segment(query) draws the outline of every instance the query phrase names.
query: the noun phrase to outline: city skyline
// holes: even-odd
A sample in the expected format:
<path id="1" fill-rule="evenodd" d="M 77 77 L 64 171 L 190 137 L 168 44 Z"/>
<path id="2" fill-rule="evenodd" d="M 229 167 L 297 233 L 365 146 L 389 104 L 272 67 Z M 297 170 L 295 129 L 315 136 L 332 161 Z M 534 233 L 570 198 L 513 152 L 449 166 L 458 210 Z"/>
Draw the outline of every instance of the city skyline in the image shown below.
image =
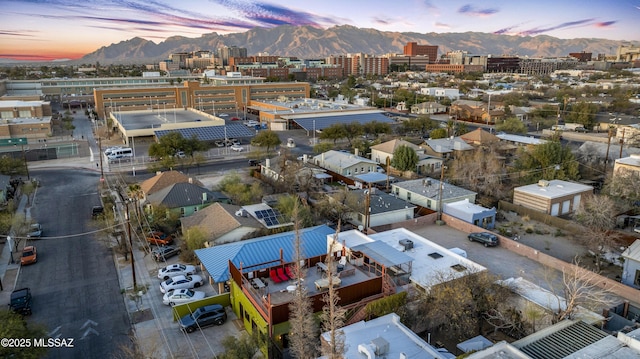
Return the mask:
<path id="1" fill-rule="evenodd" d="M 138 36 L 158 43 L 172 36 L 198 37 L 213 32 L 221 34 L 243 32 L 256 27 L 268 28 L 281 25 L 307 25 L 325 29 L 337 25 L 351 25 L 362 28 L 373 28 L 383 31 L 429 33 L 466 32 L 470 31 L 521 36 L 547 35 L 562 38 L 598 38 L 625 41 L 640 41 L 640 31 L 634 30 L 640 20 L 640 0 L 627 0 L 611 2 L 599 0 L 586 3 L 575 0 L 557 1 L 542 0 L 534 2 L 494 1 L 465 1 L 407 0 L 391 4 L 381 1 L 329 1 L 305 3 L 286 1 L 270 2 L 230 0 L 184 0 L 178 3 L 165 0 L 86 0 L 81 5 L 71 0 L 5 0 L 0 5 L 4 20 L 0 30 L 0 59 L 47 61 L 62 59 L 77 59 L 102 47 Z"/>

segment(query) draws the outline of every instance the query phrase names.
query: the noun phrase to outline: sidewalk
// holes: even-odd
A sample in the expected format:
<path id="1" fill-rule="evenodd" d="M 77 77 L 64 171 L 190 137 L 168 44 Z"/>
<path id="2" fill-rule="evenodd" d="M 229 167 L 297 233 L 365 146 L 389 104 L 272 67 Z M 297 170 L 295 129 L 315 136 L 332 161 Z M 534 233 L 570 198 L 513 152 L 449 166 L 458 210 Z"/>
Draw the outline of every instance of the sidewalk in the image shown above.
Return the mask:
<path id="1" fill-rule="evenodd" d="M 12 264 L 11 255 L 11 250 L 5 236 L 1 240 L 5 243 L 0 243 L 2 247 L 0 255 L 0 279 L 2 286 L 2 291 L 0 291 L 0 303 L 9 303 L 11 293 L 15 288 L 20 269 L 19 254 L 14 252 L 13 255 L 14 259 Z M 23 194 L 16 210 L 16 213 L 24 213 L 27 219 L 31 219 L 30 207 L 27 207 L 27 196 Z"/>

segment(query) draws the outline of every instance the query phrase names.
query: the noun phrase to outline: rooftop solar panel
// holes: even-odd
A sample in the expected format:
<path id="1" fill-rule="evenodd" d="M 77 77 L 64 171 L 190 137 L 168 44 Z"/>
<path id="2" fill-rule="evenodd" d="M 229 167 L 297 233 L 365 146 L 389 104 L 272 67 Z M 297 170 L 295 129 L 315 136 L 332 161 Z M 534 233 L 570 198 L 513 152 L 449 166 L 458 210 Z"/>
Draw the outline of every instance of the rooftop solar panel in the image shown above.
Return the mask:
<path id="1" fill-rule="evenodd" d="M 240 138 L 253 137 L 255 134 L 255 130 L 250 129 L 241 124 L 231 124 L 223 126 L 215 126 L 199 127 L 170 130 L 162 130 L 154 131 L 156 137 L 160 138 L 172 132 L 178 132 L 185 138 L 191 138 L 194 136 L 201 141 L 207 141 L 224 140 L 226 134 L 226 138 Z"/>
<path id="2" fill-rule="evenodd" d="M 369 123 L 374 121 L 382 123 L 387 123 L 392 124 L 396 122 L 380 113 L 371 113 L 367 114 L 359 114 L 335 116 L 331 116 L 307 118 L 296 119 L 292 120 L 304 129 L 308 131 L 317 130 L 322 130 L 331 126 L 337 123 L 344 123 L 346 124 L 354 122 L 362 124 Z"/>

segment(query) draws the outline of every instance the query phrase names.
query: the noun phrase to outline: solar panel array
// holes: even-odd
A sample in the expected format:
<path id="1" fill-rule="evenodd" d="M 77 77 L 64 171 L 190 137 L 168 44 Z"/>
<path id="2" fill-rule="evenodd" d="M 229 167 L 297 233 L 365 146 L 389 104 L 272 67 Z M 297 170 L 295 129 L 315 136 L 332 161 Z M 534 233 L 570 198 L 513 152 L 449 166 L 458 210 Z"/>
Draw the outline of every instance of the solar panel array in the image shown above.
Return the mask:
<path id="1" fill-rule="evenodd" d="M 255 130 L 249 128 L 241 124 L 231 124 L 224 126 L 215 126 L 199 127 L 170 130 L 163 130 L 153 131 L 158 139 L 172 132 L 178 132 L 185 138 L 191 138 L 194 136 L 201 141 L 207 141 L 224 140 L 226 134 L 226 138 L 243 138 L 255 136 Z"/>
<path id="2" fill-rule="evenodd" d="M 263 220 L 268 227 L 275 226 L 285 223 L 283 216 L 278 210 L 272 209 L 265 210 L 259 210 L 255 212 L 256 219 Z"/>
<path id="3" fill-rule="evenodd" d="M 376 121 L 376 122 L 393 124 L 396 122 L 380 113 L 372 113 L 368 114 L 359 114 L 336 116 L 330 116 L 296 119 L 292 120 L 304 129 L 308 131 L 317 130 L 322 130 L 331 126 L 337 123 L 341 123 L 348 124 L 354 122 L 362 124 L 368 123 Z"/>

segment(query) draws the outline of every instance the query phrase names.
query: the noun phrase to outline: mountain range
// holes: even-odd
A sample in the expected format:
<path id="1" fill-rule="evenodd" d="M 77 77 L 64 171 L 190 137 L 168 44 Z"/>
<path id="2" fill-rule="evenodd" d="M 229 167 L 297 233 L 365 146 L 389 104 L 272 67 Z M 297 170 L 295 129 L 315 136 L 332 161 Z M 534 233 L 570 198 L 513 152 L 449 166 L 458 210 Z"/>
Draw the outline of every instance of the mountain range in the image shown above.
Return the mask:
<path id="1" fill-rule="evenodd" d="M 571 52 L 591 52 L 595 56 L 600 53 L 613 54 L 623 42 L 614 40 L 587 38 L 561 39 L 544 35 L 528 37 L 471 32 L 459 33 L 437 33 L 389 32 L 366 28 L 361 28 L 345 25 L 322 29 L 306 26 L 290 26 L 286 25 L 272 28 L 255 28 L 245 32 L 225 34 L 209 33 L 197 38 L 190 38 L 179 36 L 170 37 L 159 43 L 137 37 L 101 48 L 73 62 L 110 64 L 119 63 L 149 63 L 167 59 L 171 53 L 204 50 L 214 51 L 219 47 L 234 46 L 247 48 L 248 56 L 264 53 L 281 56 L 295 56 L 302 59 L 323 58 L 332 55 L 342 55 L 350 53 L 363 53 L 373 55 L 381 55 L 389 53 L 402 53 L 404 45 L 408 42 L 416 42 L 422 45 L 438 45 L 440 55 L 449 51 L 464 50 L 471 54 L 484 55 L 512 55 L 536 57 L 549 57 L 566 56 Z"/>

